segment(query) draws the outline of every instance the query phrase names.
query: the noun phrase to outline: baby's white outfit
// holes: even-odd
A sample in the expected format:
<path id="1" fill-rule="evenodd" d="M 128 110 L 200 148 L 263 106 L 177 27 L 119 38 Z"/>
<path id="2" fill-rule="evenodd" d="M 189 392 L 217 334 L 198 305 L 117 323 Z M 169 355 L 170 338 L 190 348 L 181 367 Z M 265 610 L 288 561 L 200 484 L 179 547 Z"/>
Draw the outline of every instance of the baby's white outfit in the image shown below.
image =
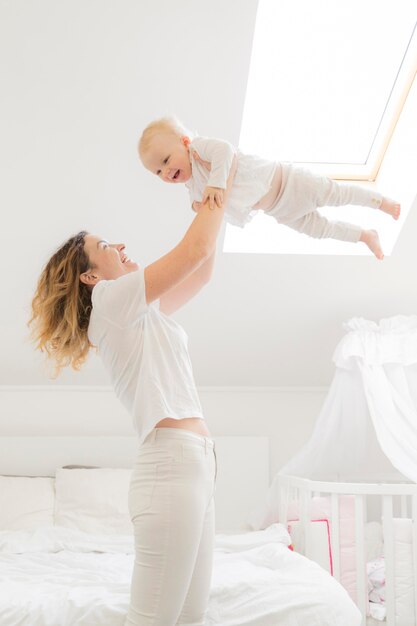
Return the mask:
<path id="1" fill-rule="evenodd" d="M 288 163 L 282 163 L 282 182 L 280 192 L 274 204 L 267 212 L 280 223 L 315 238 L 331 238 L 353 242 L 358 242 L 362 230 L 359 226 L 339 221 L 329 221 L 317 211 L 317 207 L 328 206 L 338 206 L 350 204 L 379 208 L 383 200 L 380 193 L 355 185 L 338 183 L 327 177 L 318 176 L 303 168 L 296 167 Z M 201 201 L 205 187 L 210 186 L 225 189 L 233 158 L 237 156 L 237 169 L 226 207 L 226 220 L 235 225 L 242 227 L 251 220 L 256 211 L 254 207 L 269 191 L 278 163 L 252 155 L 246 155 L 224 140 L 196 136 L 190 143 L 190 152 L 196 151 L 202 159 L 210 162 L 212 170 L 208 171 L 198 160 L 191 158 L 192 176 L 186 184 L 190 194 L 191 202 Z"/>

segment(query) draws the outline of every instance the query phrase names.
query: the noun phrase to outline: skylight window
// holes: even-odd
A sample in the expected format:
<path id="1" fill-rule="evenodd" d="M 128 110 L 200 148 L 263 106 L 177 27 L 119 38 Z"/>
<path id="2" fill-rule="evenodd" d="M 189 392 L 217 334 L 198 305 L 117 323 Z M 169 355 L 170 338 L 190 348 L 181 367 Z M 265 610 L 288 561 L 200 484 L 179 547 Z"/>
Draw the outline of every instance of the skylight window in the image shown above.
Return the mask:
<path id="1" fill-rule="evenodd" d="M 374 180 L 413 79 L 415 64 L 416 37 L 414 33 L 417 11 L 415 0 L 376 0 L 340 2 L 301 0 L 259 0 L 258 9 L 239 146 L 242 151 L 278 161 L 291 161 L 335 178 L 356 181 L 370 181 Z M 260 214 L 243 230 L 228 225 L 224 251 L 271 252 L 275 246 L 261 245 L 280 233 L 280 251 L 302 253 L 318 251 L 333 254 L 367 253 L 361 246 L 353 246 L 338 242 L 308 242 L 307 238 L 276 224 L 274 220 Z M 363 214 L 368 210 L 349 207 L 350 220 L 343 209 L 331 209 L 331 219 L 341 219 L 363 224 Z M 283 238 L 289 239 L 283 246 Z"/>

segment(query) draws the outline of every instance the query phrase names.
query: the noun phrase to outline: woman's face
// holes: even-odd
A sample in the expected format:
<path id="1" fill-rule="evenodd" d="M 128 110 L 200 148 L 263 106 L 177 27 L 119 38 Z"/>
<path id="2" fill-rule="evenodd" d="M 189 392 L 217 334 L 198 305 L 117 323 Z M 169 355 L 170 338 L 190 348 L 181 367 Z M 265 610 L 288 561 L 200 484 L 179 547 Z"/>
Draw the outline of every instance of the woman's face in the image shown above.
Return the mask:
<path id="1" fill-rule="evenodd" d="M 85 235 L 85 242 L 84 249 L 89 259 L 92 269 L 90 269 L 81 276 L 82 283 L 91 284 L 95 284 L 101 280 L 112 280 L 137 270 L 139 266 L 124 253 L 125 245 L 122 243 L 110 243 L 106 240 L 94 235 Z"/>

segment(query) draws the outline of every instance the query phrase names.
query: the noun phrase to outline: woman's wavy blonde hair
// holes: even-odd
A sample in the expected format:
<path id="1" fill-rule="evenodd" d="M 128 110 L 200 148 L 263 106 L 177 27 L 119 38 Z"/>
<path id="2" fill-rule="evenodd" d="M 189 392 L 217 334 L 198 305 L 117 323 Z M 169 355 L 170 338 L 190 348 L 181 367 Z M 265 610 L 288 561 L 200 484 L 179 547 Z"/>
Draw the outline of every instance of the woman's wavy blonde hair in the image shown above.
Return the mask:
<path id="1" fill-rule="evenodd" d="M 28 324 L 31 329 L 31 335 L 37 349 L 48 354 L 46 355 L 55 362 L 55 377 L 59 374 L 63 367 L 69 366 L 78 371 L 86 359 L 91 346 L 87 333 L 92 308 L 91 299 L 91 289 L 80 281 L 80 275 L 91 267 L 89 259 L 84 249 L 86 231 L 81 231 L 69 239 L 55 252 L 45 266 L 40 276 L 32 303 L 32 316 Z"/>

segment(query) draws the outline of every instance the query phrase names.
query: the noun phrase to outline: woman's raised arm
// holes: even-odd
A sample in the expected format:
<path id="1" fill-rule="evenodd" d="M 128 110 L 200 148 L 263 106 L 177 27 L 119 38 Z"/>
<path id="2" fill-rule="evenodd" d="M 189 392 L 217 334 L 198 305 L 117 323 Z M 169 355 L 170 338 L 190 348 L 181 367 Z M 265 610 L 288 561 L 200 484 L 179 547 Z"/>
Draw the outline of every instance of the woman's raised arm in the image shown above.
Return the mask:
<path id="1" fill-rule="evenodd" d="M 212 255 L 215 249 L 216 240 L 222 223 L 224 209 L 217 207 L 211 211 L 208 207 L 208 202 L 201 208 L 188 229 L 180 243 L 169 252 L 145 268 L 144 272 L 146 291 L 146 299 L 148 303 L 158 299 L 165 293 L 180 283 L 196 270 Z"/>
<path id="2" fill-rule="evenodd" d="M 197 294 L 209 281 L 213 272 L 216 242 L 217 235 L 216 234 L 212 249 L 206 258 L 181 280 L 166 291 L 160 294 L 160 308 L 163 313 L 170 314 L 177 310 Z M 234 157 L 228 179 L 224 196 L 223 208 L 226 204 L 237 168 L 237 159 Z M 207 202 L 203 205 L 199 205 L 197 213 L 207 210 L 208 204 Z M 210 163 L 200 159 L 199 155 L 195 155 L 206 168 L 210 170 Z M 214 210 L 210 210 L 209 216 L 218 209 L 218 206 Z M 220 224 L 217 233 L 218 234 L 220 228 Z M 145 281 L 146 279 L 146 269 L 145 271 Z M 186 235 L 189 234 L 189 230 Z"/>

